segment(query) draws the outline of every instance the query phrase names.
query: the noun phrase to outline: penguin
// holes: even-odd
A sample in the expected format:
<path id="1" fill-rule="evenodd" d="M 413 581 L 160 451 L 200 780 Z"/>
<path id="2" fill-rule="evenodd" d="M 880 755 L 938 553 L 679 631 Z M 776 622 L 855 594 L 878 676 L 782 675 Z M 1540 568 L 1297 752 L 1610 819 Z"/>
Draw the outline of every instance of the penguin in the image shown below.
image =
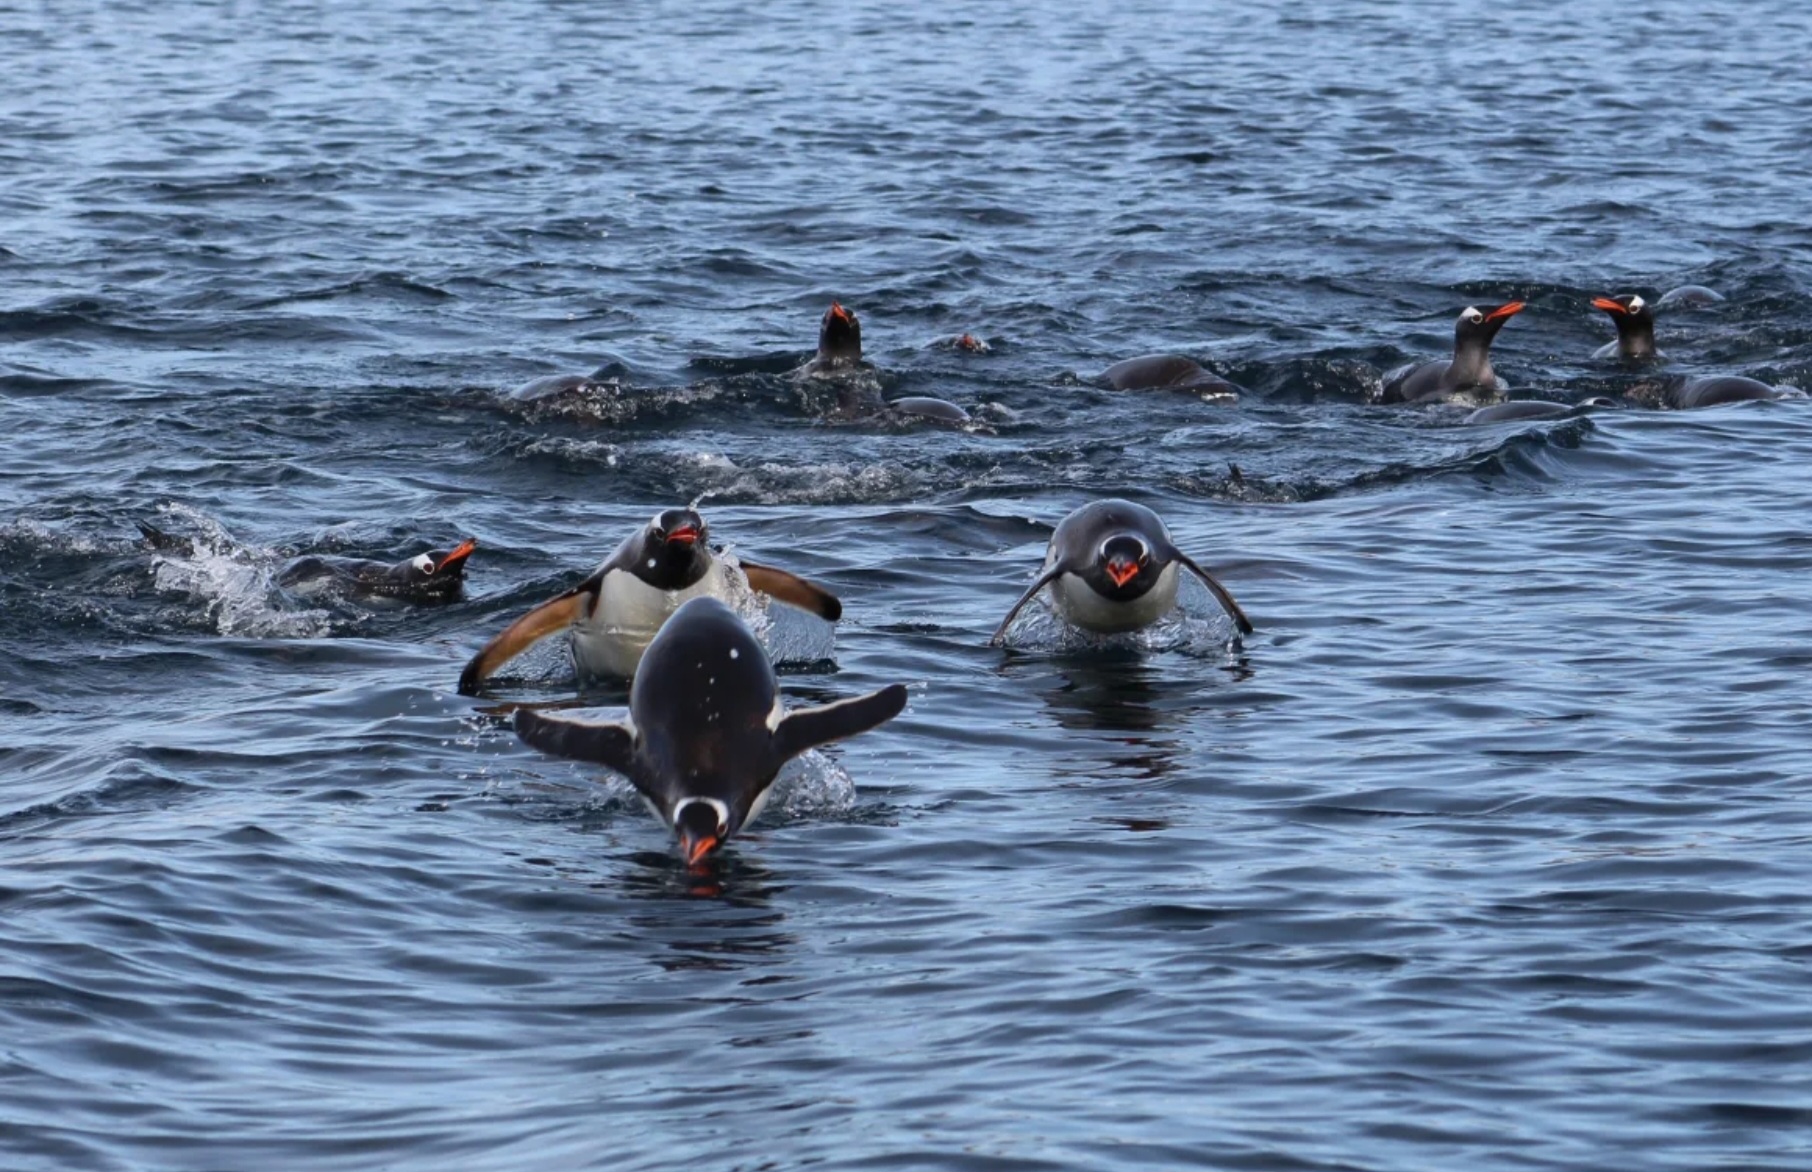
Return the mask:
<path id="1" fill-rule="evenodd" d="M 1592 299 L 1591 305 L 1611 316 L 1617 330 L 1617 339 L 1598 348 L 1592 356 L 1596 359 L 1619 358 L 1626 361 L 1657 361 L 1663 357 L 1655 345 L 1653 307 L 1638 294 L 1623 294 L 1615 296 L 1600 296 Z"/>
<path id="2" fill-rule="evenodd" d="M 732 609 L 713 597 L 695 597 L 682 604 L 649 644 L 631 690 L 628 722 L 589 722 L 546 716 L 523 707 L 514 716 L 515 730 L 524 743 L 549 754 L 602 765 L 627 777 L 657 816 L 675 832 L 684 862 L 694 866 L 758 816 L 784 763 L 813 747 L 868 731 L 900 714 L 908 701 L 905 687 L 897 683 L 861 697 L 789 712 L 783 705 L 772 666 L 758 641 Z"/>
<path id="3" fill-rule="evenodd" d="M 1513 301 L 1488 310 L 1467 306 L 1456 319 L 1454 355 L 1450 361 L 1436 360 L 1401 367 L 1387 375 L 1379 397 L 1380 403 L 1408 403 L 1435 399 L 1459 390 L 1477 387 L 1499 392 L 1504 387 L 1492 368 L 1489 357 L 1491 342 L 1507 321 L 1525 308 L 1526 302 Z"/>
<path id="4" fill-rule="evenodd" d="M 1099 377 L 1115 390 L 1170 389 L 1189 390 L 1206 397 L 1238 397 L 1244 390 L 1235 384 L 1208 371 L 1192 359 L 1178 354 L 1154 354 L 1124 360 L 1110 366 Z"/>
<path id="5" fill-rule="evenodd" d="M 818 349 L 812 359 L 793 373 L 796 380 L 823 380 L 835 386 L 836 401 L 827 407 L 829 414 L 853 419 L 887 414 L 960 424 L 970 422 L 971 416 L 965 409 L 946 400 L 923 396 L 910 396 L 890 401 L 884 399 L 880 372 L 863 358 L 860 323 L 853 312 L 834 300 L 821 321 Z M 813 406 L 809 383 L 800 383 L 807 391 L 808 406 Z"/>
<path id="6" fill-rule="evenodd" d="M 1174 609 L 1178 588 L 1179 566 L 1200 578 L 1244 635 L 1255 629 L 1232 596 L 1214 578 L 1175 546 L 1166 525 L 1152 510 L 1125 500 L 1109 499 L 1086 504 L 1067 515 L 1053 531 L 1041 574 L 1014 604 L 989 641 L 998 647 L 1019 611 L 1048 584 L 1060 615 L 1076 626 L 1098 632 L 1119 632 L 1146 627 Z"/>
<path id="7" fill-rule="evenodd" d="M 860 322 L 854 313 L 834 300 L 821 319 L 818 347 L 814 357 L 797 372 L 805 377 L 830 377 L 860 369 L 873 369 L 863 359 Z"/>
<path id="8" fill-rule="evenodd" d="M 708 530 L 701 516 L 691 508 L 673 508 L 658 513 L 638 531 L 626 538 L 596 570 L 576 587 L 536 607 L 488 642 L 464 667 L 457 690 L 473 696 L 487 678 L 534 643 L 563 628 L 570 629 L 572 660 L 581 676 L 631 678 L 647 646 L 665 621 L 686 602 L 697 597 L 730 598 L 737 573 L 755 590 L 834 622 L 841 618 L 841 602 L 829 591 L 785 571 L 741 560 L 736 567 L 713 555 L 707 543 Z"/>
<path id="9" fill-rule="evenodd" d="M 1781 399 L 1786 396 L 1776 388 L 1752 378 L 1726 375 L 1688 378 L 1671 383 L 1663 390 L 1663 402 L 1676 409 L 1693 409 L 1740 401 Z"/>
<path id="10" fill-rule="evenodd" d="M 1473 425 L 1571 416 L 1593 409 L 1616 407 L 1614 400 L 1601 396 L 1594 396 L 1573 404 L 1541 400 L 1511 400 L 1481 407 L 1468 414 L 1463 423 Z"/>
<path id="11" fill-rule="evenodd" d="M 357 597 L 385 597 L 423 603 L 443 603 L 457 600 L 463 592 L 467 557 L 478 547 L 475 539 L 466 539 L 449 551 L 429 551 L 394 564 L 367 560 L 313 555 L 301 557 L 287 564 L 276 576 L 275 585 L 302 594 L 334 591 Z"/>

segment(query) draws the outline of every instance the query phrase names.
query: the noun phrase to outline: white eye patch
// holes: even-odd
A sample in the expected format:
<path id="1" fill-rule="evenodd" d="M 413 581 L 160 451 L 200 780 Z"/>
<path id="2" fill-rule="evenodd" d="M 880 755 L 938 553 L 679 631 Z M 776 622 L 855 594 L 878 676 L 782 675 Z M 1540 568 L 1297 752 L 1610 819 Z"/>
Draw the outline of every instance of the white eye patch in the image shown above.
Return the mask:
<path id="1" fill-rule="evenodd" d="M 1645 304 L 1644 300 L 1638 295 L 1632 295 L 1628 307 L 1629 311 L 1633 313 L 1641 310 Z"/>
<path id="2" fill-rule="evenodd" d="M 411 559 L 411 565 L 424 574 L 433 572 L 434 567 L 434 561 L 429 555 L 424 553 Z"/>
<path id="3" fill-rule="evenodd" d="M 1466 307 L 1460 315 L 1462 319 L 1475 323 L 1483 320 L 1484 316 L 1482 312 L 1474 307 Z"/>

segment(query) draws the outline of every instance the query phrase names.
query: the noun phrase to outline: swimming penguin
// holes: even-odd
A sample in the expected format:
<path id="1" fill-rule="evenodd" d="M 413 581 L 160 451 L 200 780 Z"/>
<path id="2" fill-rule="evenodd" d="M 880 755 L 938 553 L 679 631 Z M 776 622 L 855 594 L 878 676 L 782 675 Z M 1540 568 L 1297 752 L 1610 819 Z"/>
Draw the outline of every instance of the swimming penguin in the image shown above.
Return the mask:
<path id="1" fill-rule="evenodd" d="M 783 706 L 772 667 L 757 640 L 735 613 L 716 598 L 698 597 L 681 606 L 650 643 L 633 681 L 628 722 L 588 722 L 545 716 L 525 708 L 515 712 L 515 730 L 526 743 L 549 754 L 600 764 L 625 776 L 677 836 L 684 861 L 694 865 L 757 816 L 771 792 L 771 785 L 784 762 L 816 746 L 866 732 L 899 714 L 907 703 L 906 687 L 896 684 L 857 698 L 790 712 Z"/>
<path id="2" fill-rule="evenodd" d="M 701 595 L 722 599 L 732 596 L 732 575 L 740 573 L 750 588 L 834 622 L 841 617 L 841 603 L 830 591 L 784 571 L 742 560 L 736 568 L 711 553 L 705 521 L 691 508 L 665 509 L 625 541 L 581 584 L 530 611 L 488 642 L 466 665 L 459 682 L 459 693 L 471 695 L 504 664 L 541 639 L 561 629 L 570 629 L 573 661 L 581 676 L 632 677 L 644 652 L 662 624 L 686 602 Z"/>
<path id="3" fill-rule="evenodd" d="M 450 551 L 432 551 L 392 564 L 368 560 L 312 555 L 299 558 L 286 565 L 276 576 L 275 585 L 305 595 L 327 591 L 340 592 L 353 596 L 393 598 L 425 603 L 442 603 L 457 600 L 463 591 L 467 557 L 478 547 L 475 539 L 466 539 Z"/>
<path id="4" fill-rule="evenodd" d="M 1617 339 L 1598 348 L 1592 356 L 1597 359 L 1618 358 L 1628 361 L 1654 361 L 1662 357 L 1655 344 L 1653 308 L 1638 294 L 1624 294 L 1613 297 L 1601 296 L 1593 298 L 1590 305 L 1610 315 L 1617 329 Z"/>
<path id="5" fill-rule="evenodd" d="M 1511 400 L 1481 407 L 1469 413 L 1463 422 L 1468 425 L 1476 425 L 1577 415 L 1591 409 L 1616 407 L 1614 400 L 1601 396 L 1594 396 L 1573 404 L 1543 400 Z"/>
<path id="6" fill-rule="evenodd" d="M 887 412 L 951 423 L 967 423 L 971 417 L 965 409 L 949 401 L 925 396 L 910 396 L 887 402 L 883 397 L 880 372 L 862 357 L 860 322 L 853 312 L 834 300 L 822 319 L 818 348 L 814 357 L 794 373 L 795 380 L 823 380 L 835 385 L 836 402 L 829 407 L 829 414 L 850 418 L 863 418 Z"/>
<path id="7" fill-rule="evenodd" d="M 1378 401 L 1382 403 L 1405 403 L 1429 400 L 1474 386 L 1496 391 L 1504 388 L 1490 364 L 1489 348 L 1493 339 L 1509 318 L 1522 311 L 1526 302 L 1514 301 L 1485 311 L 1469 306 L 1456 319 L 1454 355 L 1451 360 L 1435 360 L 1402 367 L 1387 375 Z"/>
<path id="8" fill-rule="evenodd" d="M 1774 387 L 1753 378 L 1726 375 L 1688 378 L 1671 383 L 1663 390 L 1663 402 L 1676 409 L 1693 409 L 1740 401 L 1781 399 L 1786 396 Z"/>
<path id="9" fill-rule="evenodd" d="M 1076 509 L 1058 524 L 1049 542 L 1042 572 L 1013 606 L 989 640 L 998 647 L 1019 611 L 1048 584 L 1060 615 L 1076 626 L 1098 632 L 1120 632 L 1145 627 L 1171 611 L 1177 599 L 1179 566 L 1197 576 L 1229 614 L 1242 634 L 1251 634 L 1253 626 L 1232 596 L 1208 573 L 1177 548 L 1162 520 L 1148 508 L 1118 498 L 1093 502 Z"/>
<path id="10" fill-rule="evenodd" d="M 1243 391 L 1237 385 L 1208 371 L 1192 359 L 1179 354 L 1154 354 L 1124 360 L 1110 366 L 1100 377 L 1114 390 L 1169 389 L 1189 390 L 1206 397 L 1238 397 Z"/>

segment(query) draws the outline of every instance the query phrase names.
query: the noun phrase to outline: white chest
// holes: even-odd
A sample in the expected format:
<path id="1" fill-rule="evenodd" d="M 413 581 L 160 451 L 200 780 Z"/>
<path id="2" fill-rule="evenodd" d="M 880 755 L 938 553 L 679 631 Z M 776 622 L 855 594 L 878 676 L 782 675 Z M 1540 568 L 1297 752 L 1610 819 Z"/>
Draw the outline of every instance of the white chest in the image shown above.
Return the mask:
<path id="1" fill-rule="evenodd" d="M 598 602 L 591 614 L 575 622 L 571 630 L 571 649 L 579 675 L 632 678 L 642 655 L 663 623 L 684 603 L 696 597 L 708 596 L 730 601 L 731 594 L 725 568 L 714 558 L 707 573 L 690 587 L 670 592 L 660 590 L 625 571 L 613 571 L 604 576 Z"/>
<path id="2" fill-rule="evenodd" d="M 1111 601 L 1096 593 L 1079 577 L 1065 572 L 1052 583 L 1051 592 L 1060 614 L 1076 627 L 1099 632 L 1118 632 L 1146 627 L 1174 609 L 1178 588 L 1178 566 L 1174 562 L 1163 569 L 1153 587 L 1139 598 L 1127 601 Z"/>

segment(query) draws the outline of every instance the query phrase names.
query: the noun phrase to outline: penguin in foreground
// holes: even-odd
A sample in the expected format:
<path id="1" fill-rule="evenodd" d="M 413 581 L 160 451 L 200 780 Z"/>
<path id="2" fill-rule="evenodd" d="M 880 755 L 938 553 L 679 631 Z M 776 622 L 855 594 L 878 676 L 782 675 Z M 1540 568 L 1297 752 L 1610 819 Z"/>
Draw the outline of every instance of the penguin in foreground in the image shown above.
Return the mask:
<path id="1" fill-rule="evenodd" d="M 685 603 L 697 597 L 731 598 L 734 574 L 739 573 L 754 590 L 834 622 L 841 618 L 841 602 L 829 591 L 785 571 L 744 561 L 736 568 L 712 554 L 707 542 L 708 532 L 702 517 L 692 508 L 674 508 L 659 513 L 626 540 L 581 584 L 533 609 L 488 642 L 464 667 L 458 692 L 470 696 L 503 665 L 545 637 L 564 628 L 570 630 L 572 657 L 580 675 L 630 678 L 658 629 Z"/>
<path id="2" fill-rule="evenodd" d="M 1208 371 L 1192 359 L 1179 354 L 1156 354 L 1126 359 L 1107 368 L 1099 377 L 1115 390 L 1173 389 L 1191 391 L 1205 398 L 1229 397 L 1238 398 L 1242 391 L 1239 386 Z"/>
<path id="3" fill-rule="evenodd" d="M 301 557 L 287 564 L 274 579 L 277 586 L 305 595 L 325 591 L 338 592 L 357 597 L 384 597 L 423 603 L 443 603 L 458 600 L 464 589 L 466 560 L 477 547 L 476 539 L 466 539 L 449 551 L 430 551 L 394 564 L 368 560 L 312 555 Z"/>
<path id="4" fill-rule="evenodd" d="M 1435 399 L 1457 391 L 1475 387 L 1499 392 L 1504 386 L 1494 373 L 1489 358 L 1489 348 L 1497 333 L 1510 318 L 1525 308 L 1526 302 L 1513 301 L 1485 311 L 1468 305 L 1456 319 L 1454 355 L 1451 360 L 1435 360 L 1400 368 L 1387 375 L 1378 401 L 1382 403 L 1408 403 Z"/>
<path id="5" fill-rule="evenodd" d="M 908 396 L 889 401 L 881 395 L 880 371 L 863 359 L 860 322 L 855 314 L 834 300 L 821 321 L 818 349 L 813 357 L 794 374 L 799 379 L 833 380 L 839 383 L 835 413 L 859 417 L 886 411 L 948 423 L 968 423 L 972 417 L 965 409 L 947 400 L 925 396 Z"/>
<path id="6" fill-rule="evenodd" d="M 1176 547 L 1165 524 L 1152 510 L 1125 500 L 1111 499 L 1089 503 L 1073 511 L 1058 524 L 1050 540 L 1042 572 L 1012 607 L 991 638 L 990 644 L 998 647 L 1019 611 L 1048 584 L 1060 615 L 1076 626 L 1099 633 L 1136 630 L 1156 621 L 1175 608 L 1180 567 L 1199 577 L 1244 635 L 1252 633 L 1253 625 L 1227 590 L 1207 572 Z"/>
<path id="7" fill-rule="evenodd" d="M 632 686 L 628 722 L 583 722 L 517 709 L 514 728 L 523 741 L 545 753 L 600 764 L 628 778 L 656 814 L 675 832 L 686 864 L 697 864 L 758 815 L 782 765 L 813 747 L 868 731 L 900 714 L 908 701 L 905 686 L 895 684 L 861 697 L 788 713 L 782 702 L 772 668 L 758 641 L 731 609 L 714 598 L 698 597 L 683 604 L 648 646 Z"/>

